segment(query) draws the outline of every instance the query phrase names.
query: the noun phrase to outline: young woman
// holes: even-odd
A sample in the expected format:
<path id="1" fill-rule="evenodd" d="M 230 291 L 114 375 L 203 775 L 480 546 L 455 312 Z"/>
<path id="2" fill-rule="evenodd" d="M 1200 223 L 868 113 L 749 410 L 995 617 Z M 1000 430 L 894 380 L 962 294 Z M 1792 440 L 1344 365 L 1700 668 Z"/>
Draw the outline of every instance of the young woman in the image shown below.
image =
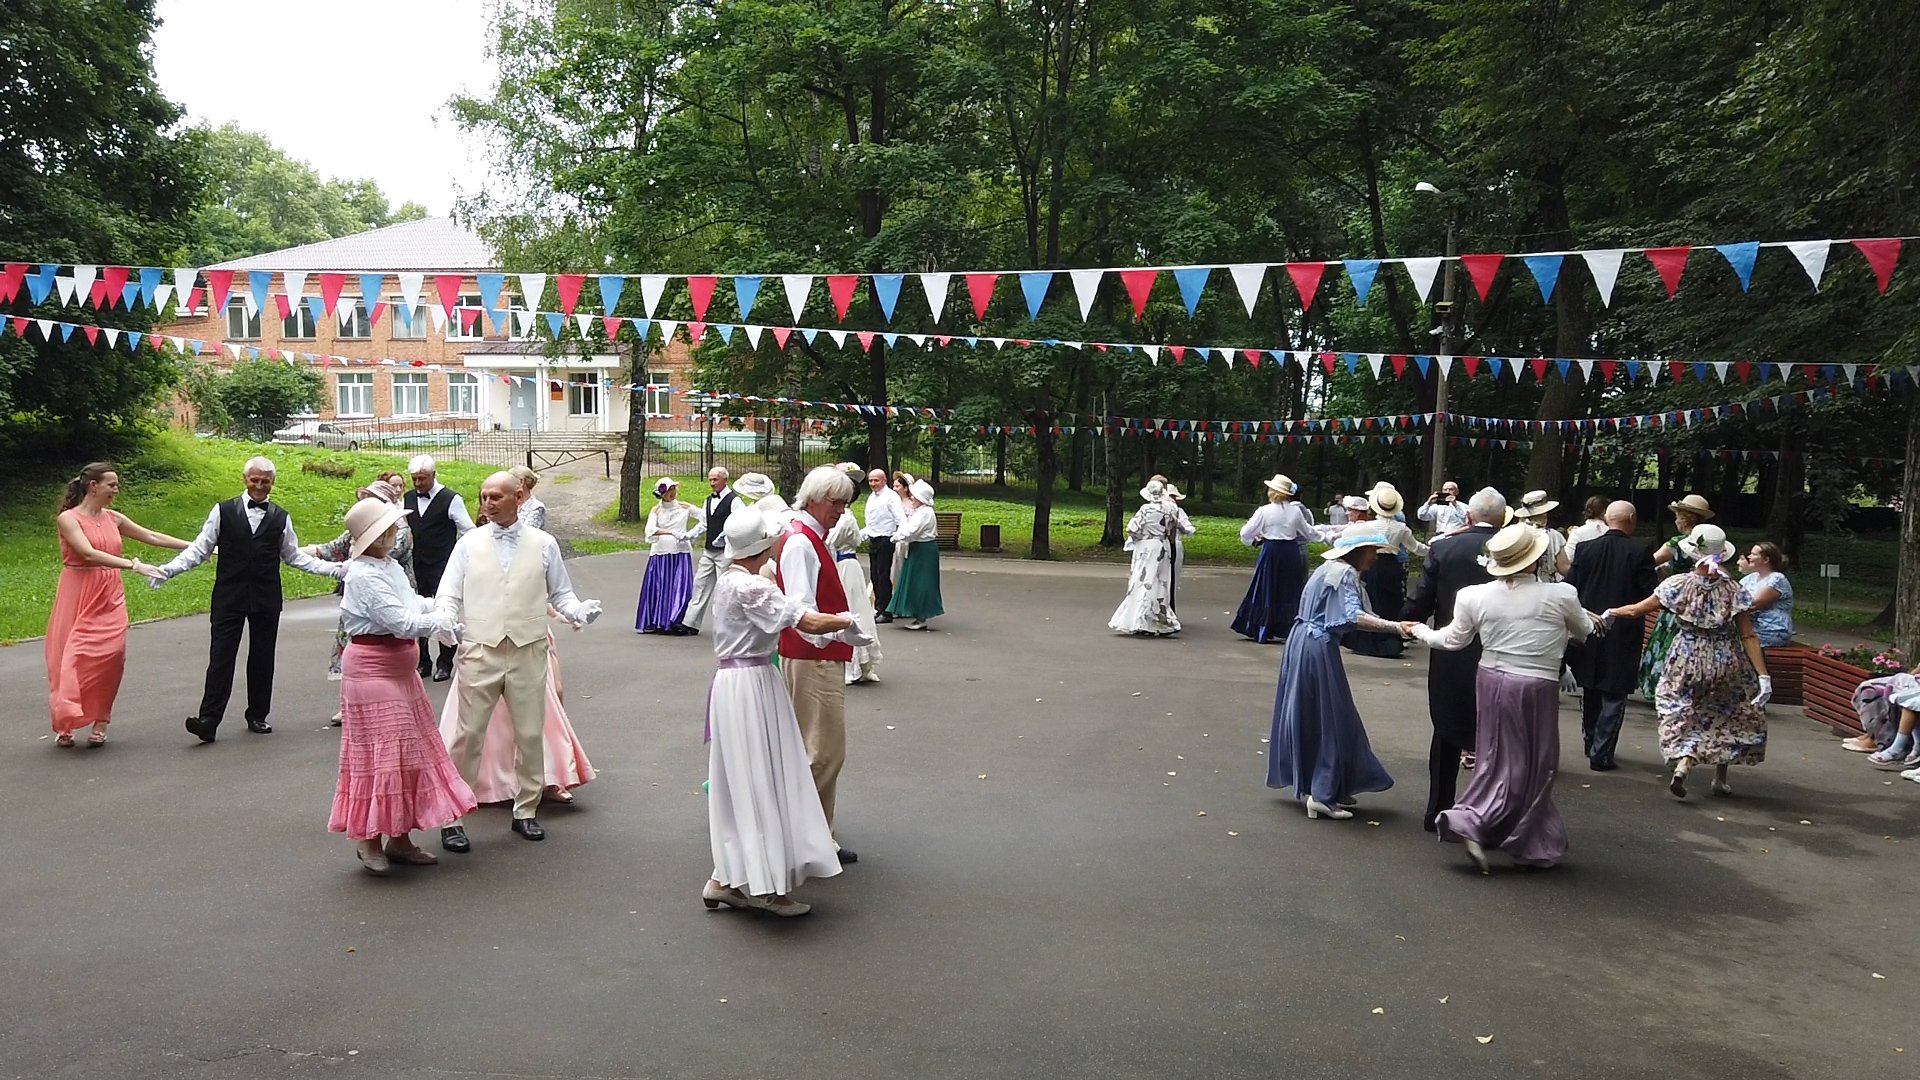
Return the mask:
<path id="1" fill-rule="evenodd" d="M 1257 509 L 1240 531 L 1241 543 L 1261 548 L 1251 582 L 1231 626 L 1234 631 L 1259 643 L 1283 642 L 1290 633 L 1302 602 L 1302 590 L 1307 578 L 1307 543 L 1314 535 L 1314 525 L 1309 514 L 1295 501 L 1296 485 L 1287 476 L 1279 474 L 1265 481 L 1269 502 Z"/>
<path id="2" fill-rule="evenodd" d="M 529 467 L 522 465 L 515 465 L 507 471 L 520 482 L 524 495 L 520 508 L 519 518 L 527 524 L 544 532 L 547 528 L 548 512 L 544 503 L 533 494 L 541 478 L 539 474 Z"/>
<path id="3" fill-rule="evenodd" d="M 102 747 L 125 666 L 128 620 L 121 571 L 132 571 L 160 581 L 165 574 L 147 563 L 123 556 L 123 537 L 166 550 L 185 550 L 189 542 L 144 528 L 111 507 L 121 488 L 117 473 L 109 463 L 91 463 L 68 483 L 56 525 L 63 565 L 44 644 L 55 745 L 62 748 L 75 746 L 73 732 L 91 725 L 88 746 Z"/>
<path id="4" fill-rule="evenodd" d="M 654 494 L 659 501 L 648 515 L 646 531 L 651 547 L 638 603 L 636 630 L 640 633 L 667 633 L 679 636 L 695 633 L 681 621 L 692 597 L 693 573 L 692 560 L 693 540 L 705 531 L 696 507 L 678 500 L 678 484 L 670 478 L 661 478 L 654 486 Z"/>
<path id="5" fill-rule="evenodd" d="M 1738 565 L 1747 572 L 1740 582 L 1752 597 L 1751 617 L 1762 648 L 1776 648 L 1791 644 L 1794 632 L 1793 616 L 1794 596 L 1792 587 L 1784 572 L 1787 567 L 1787 557 L 1776 544 L 1764 541 L 1753 545 Z"/>
<path id="6" fill-rule="evenodd" d="M 915 479 L 911 484 L 905 521 L 894 537 L 896 551 L 906 552 L 887 611 L 896 618 L 908 620 L 905 629 L 928 630 L 928 620 L 944 613 L 940 585 L 936 518 L 933 506 L 935 495 L 928 481 Z"/>

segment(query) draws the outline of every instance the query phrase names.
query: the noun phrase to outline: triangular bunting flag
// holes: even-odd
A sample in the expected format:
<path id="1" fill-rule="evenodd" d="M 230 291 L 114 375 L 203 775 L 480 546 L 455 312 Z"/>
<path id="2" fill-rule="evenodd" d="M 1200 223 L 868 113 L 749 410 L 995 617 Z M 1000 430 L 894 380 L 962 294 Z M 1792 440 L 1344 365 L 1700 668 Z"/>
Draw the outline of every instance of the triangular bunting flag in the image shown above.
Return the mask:
<path id="1" fill-rule="evenodd" d="M 522 305 L 530 312 L 538 311 L 543 300 L 548 275 L 544 273 L 522 273 L 517 276 Z"/>
<path id="2" fill-rule="evenodd" d="M 608 316 L 613 315 L 623 293 L 626 280 L 624 275 L 614 274 L 603 274 L 596 277 L 598 283 L 604 314 Z M 654 312 L 649 308 L 647 315 L 650 319 Z"/>
<path id="3" fill-rule="evenodd" d="M 696 320 L 705 321 L 717 281 L 717 277 L 705 275 L 688 276 L 687 285 L 691 308 Z"/>
<path id="4" fill-rule="evenodd" d="M 1083 322 L 1089 318 L 1091 306 L 1098 294 L 1099 287 L 1105 271 L 1100 269 L 1081 269 L 1068 271 L 1078 302 Z"/>
<path id="5" fill-rule="evenodd" d="M 556 276 L 556 287 L 562 313 L 568 316 L 573 316 L 579 296 L 586 276 L 577 274 L 561 274 Z M 404 291 L 406 279 L 409 275 L 401 274 L 401 278 Z"/>
<path id="6" fill-rule="evenodd" d="M 1902 241 L 1898 238 L 1882 239 L 1859 239 L 1852 242 L 1866 259 L 1875 274 L 1879 293 L 1884 295 L 1887 290 L 1900 253 Z"/>
<path id="7" fill-rule="evenodd" d="M 1748 291 L 1756 262 L 1759 246 L 1758 242 L 1739 243 L 1716 245 L 1715 250 L 1721 253 L 1735 273 L 1743 292 Z"/>
<path id="8" fill-rule="evenodd" d="M 765 328 L 756 324 L 747 324 L 744 329 L 751 348 L 756 350 L 760 347 L 761 338 Z"/>
<path id="9" fill-rule="evenodd" d="M 1400 260 L 1413 285 L 1416 296 L 1423 302 L 1431 301 L 1434 286 L 1443 260 L 1436 257 L 1431 258 L 1409 258 Z"/>
<path id="10" fill-rule="evenodd" d="M 212 310 L 217 312 L 224 311 L 227 305 L 235 272 L 231 270 L 210 270 L 205 273 L 212 291 L 213 301 Z M 76 276 L 81 268 L 76 267 Z"/>
<path id="11" fill-rule="evenodd" d="M 991 301 L 998 275 L 994 273 L 972 273 L 964 276 L 976 320 L 984 320 L 986 311 Z"/>
<path id="12" fill-rule="evenodd" d="M 1118 272 L 1132 304 L 1137 321 L 1143 318 L 1145 306 L 1157 277 L 1157 271 L 1150 269 L 1134 269 Z"/>
<path id="13" fill-rule="evenodd" d="M 839 274 L 827 276 L 827 280 L 830 296 L 838 320 L 844 323 L 854 291 L 858 283 L 858 275 Z"/>
<path id="14" fill-rule="evenodd" d="M 1828 259 L 1831 241 L 1826 240 L 1790 242 L 1786 245 L 1808 276 L 1815 291 L 1819 288 Z"/>
<path id="15" fill-rule="evenodd" d="M 1643 253 L 1656 270 L 1665 285 L 1670 299 L 1676 294 L 1691 249 L 1690 245 L 1647 249 Z"/>
<path id="16" fill-rule="evenodd" d="M 1543 302 L 1550 303 L 1563 263 L 1564 255 L 1523 255 L 1522 260 L 1533 277 L 1540 291 Z"/>
<path id="17" fill-rule="evenodd" d="M 453 316 L 453 310 L 457 303 L 462 279 L 461 275 L 455 274 L 434 275 L 434 286 L 443 311 L 450 320 Z"/>
<path id="18" fill-rule="evenodd" d="M 252 271 L 248 273 L 249 294 L 256 309 L 265 310 L 268 304 L 268 297 L 270 292 L 272 273 L 268 271 Z"/>
<path id="19" fill-rule="evenodd" d="M 1194 315 L 1211 271 L 1211 267 L 1190 267 L 1172 271 L 1187 314 L 1190 318 Z"/>
<path id="20" fill-rule="evenodd" d="M 345 283 L 346 275 L 342 273 L 320 273 L 323 312 L 330 317 L 335 313 Z M 492 278 L 501 278 L 503 275 L 485 275 Z M 495 293 L 497 297 L 498 287 L 496 282 Z M 485 294 L 485 287 L 483 286 L 483 298 Z"/>
<path id="21" fill-rule="evenodd" d="M 780 276 L 794 321 L 798 323 L 802 318 L 813 281 L 812 275 L 789 274 Z"/>
<path id="22" fill-rule="evenodd" d="M 1029 271 L 1018 274 L 1021 289 L 1027 304 L 1030 319 L 1036 319 L 1047 294 L 1053 275 L 1050 271 Z"/>
<path id="23" fill-rule="evenodd" d="M 1268 264 L 1262 263 L 1246 263 L 1227 266 L 1248 316 L 1252 317 Z"/>
<path id="24" fill-rule="evenodd" d="M 1284 265 L 1295 286 L 1302 304 L 1303 311 L 1310 309 L 1314 297 L 1326 268 L 1326 262 L 1290 262 Z"/>
<path id="25" fill-rule="evenodd" d="M 734 276 L 733 281 L 739 317 L 743 320 L 748 318 L 762 286 L 763 280 L 761 276 Z"/>
<path id="26" fill-rule="evenodd" d="M 904 276 L 900 274 L 874 274 L 872 278 L 872 286 L 876 301 L 881 309 L 884 321 L 890 324 L 895 312 Z"/>
<path id="27" fill-rule="evenodd" d="M 937 324 L 941 316 L 949 289 L 951 273 L 923 273 L 919 275 L 923 290 L 928 300 L 932 320 Z"/>
<path id="28" fill-rule="evenodd" d="M 1585 251 L 1581 253 L 1604 306 L 1610 306 L 1612 294 L 1624 254 L 1624 249 L 1609 249 L 1603 250 Z"/>
<path id="29" fill-rule="evenodd" d="M 1485 303 L 1498 269 L 1505 256 L 1501 254 L 1460 255 L 1459 260 L 1468 273 L 1480 300 Z"/>
<path id="30" fill-rule="evenodd" d="M 1356 294 L 1357 303 L 1364 306 L 1381 264 L 1379 260 L 1370 259 L 1366 260 L 1345 260 L 1343 264 Z"/>

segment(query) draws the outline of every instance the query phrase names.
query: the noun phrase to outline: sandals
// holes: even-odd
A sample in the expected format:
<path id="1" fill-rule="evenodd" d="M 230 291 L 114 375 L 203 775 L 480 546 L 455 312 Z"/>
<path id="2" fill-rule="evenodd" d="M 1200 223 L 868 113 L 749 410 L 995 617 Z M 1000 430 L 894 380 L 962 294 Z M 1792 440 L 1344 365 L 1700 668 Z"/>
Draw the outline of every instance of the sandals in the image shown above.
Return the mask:
<path id="1" fill-rule="evenodd" d="M 75 742 L 71 732 L 62 732 L 57 734 L 55 741 L 55 746 L 63 748 L 70 748 L 74 746 Z"/>
<path id="2" fill-rule="evenodd" d="M 105 745 L 107 741 L 106 732 L 97 730 L 90 734 L 87 740 L 87 744 L 89 748 L 98 748 Z"/>

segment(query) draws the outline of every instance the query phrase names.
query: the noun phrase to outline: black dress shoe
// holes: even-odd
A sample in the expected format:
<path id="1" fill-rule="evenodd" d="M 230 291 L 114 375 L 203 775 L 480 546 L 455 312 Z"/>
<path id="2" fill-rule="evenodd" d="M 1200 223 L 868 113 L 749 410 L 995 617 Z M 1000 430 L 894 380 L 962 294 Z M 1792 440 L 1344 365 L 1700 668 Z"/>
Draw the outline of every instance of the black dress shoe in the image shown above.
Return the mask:
<path id="1" fill-rule="evenodd" d="M 843 864 L 850 864 L 858 862 L 858 854 L 851 849 L 841 848 L 837 853 L 838 860 Z"/>
<path id="2" fill-rule="evenodd" d="M 1590 762 L 1590 771 L 1601 772 L 1616 770 L 1618 766 L 1616 762 L 1610 760 L 1603 762 Z"/>
<path id="3" fill-rule="evenodd" d="M 432 665 L 424 663 L 417 666 L 416 670 L 419 677 L 423 680 L 431 679 L 433 670 Z"/>
<path id="4" fill-rule="evenodd" d="M 205 744 L 215 741 L 215 728 L 211 725 L 207 725 L 198 716 L 188 716 L 185 721 L 185 728 Z"/>
<path id="5" fill-rule="evenodd" d="M 889 613 L 883 611 L 875 616 L 875 622 L 878 624 L 887 624 L 894 622 L 894 617 Z"/>
<path id="6" fill-rule="evenodd" d="M 268 734 L 273 733 L 273 728 L 267 720 L 247 720 L 247 729 L 252 733 L 261 734 Z"/>
<path id="7" fill-rule="evenodd" d="M 514 819 L 511 827 L 513 832 L 520 834 L 529 841 L 542 841 L 546 834 L 537 819 L 531 818 L 526 819 Z"/>
<path id="8" fill-rule="evenodd" d="M 432 681 L 437 682 L 444 682 L 449 680 L 451 676 L 451 664 L 439 664 L 434 667 L 432 677 Z"/>
<path id="9" fill-rule="evenodd" d="M 441 842 L 444 850 L 455 853 L 468 853 L 471 849 L 471 843 L 462 826 L 455 825 L 446 827 L 441 830 Z"/>

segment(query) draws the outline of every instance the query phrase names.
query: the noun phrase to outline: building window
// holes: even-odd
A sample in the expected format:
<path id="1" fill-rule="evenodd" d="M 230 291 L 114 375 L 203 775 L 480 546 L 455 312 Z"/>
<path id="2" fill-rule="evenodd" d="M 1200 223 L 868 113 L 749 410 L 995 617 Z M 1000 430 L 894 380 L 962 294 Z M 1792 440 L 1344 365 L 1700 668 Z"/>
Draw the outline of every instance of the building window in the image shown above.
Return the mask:
<path id="1" fill-rule="evenodd" d="M 259 339 L 262 335 L 261 317 L 258 311 L 248 312 L 246 302 L 240 298 L 233 298 L 226 309 L 226 336 L 230 339 Z"/>
<path id="2" fill-rule="evenodd" d="M 666 389 L 650 389 L 645 392 L 644 408 L 648 416 L 664 418 L 672 416 L 672 405 L 671 396 Z M 670 373 L 656 371 L 647 373 L 647 381 L 650 386 L 665 388 L 670 382 Z"/>
<path id="3" fill-rule="evenodd" d="M 291 314 L 282 320 L 281 335 L 283 339 L 311 339 L 315 337 L 315 327 L 310 310 L 304 303 L 290 308 Z"/>
<path id="4" fill-rule="evenodd" d="M 390 299 L 390 339 L 395 340 L 427 340 L 430 317 L 426 303 L 414 305 L 410 310 L 406 306 L 403 297 L 395 296 Z"/>
<path id="5" fill-rule="evenodd" d="M 473 373 L 448 373 L 448 412 L 453 415 L 462 416 L 478 416 L 478 376 Z"/>
<path id="6" fill-rule="evenodd" d="M 570 373 L 567 384 L 567 397 L 570 416 L 599 416 L 600 380 L 598 372 Z"/>
<path id="7" fill-rule="evenodd" d="M 336 308 L 336 319 L 344 312 L 351 311 L 351 315 L 339 320 L 340 330 L 337 337 L 341 339 L 367 339 L 371 337 L 371 325 L 366 308 L 357 298 L 341 297 Z"/>
<path id="8" fill-rule="evenodd" d="M 424 416 L 428 414 L 428 375 L 424 372 L 394 373 L 392 390 L 393 416 Z"/>
<path id="9" fill-rule="evenodd" d="M 486 329 L 486 320 L 480 296 L 475 294 L 460 294 L 447 330 L 447 339 L 453 341 L 478 341 L 483 337 Z"/>
<path id="10" fill-rule="evenodd" d="M 336 415 L 342 417 L 369 417 L 373 415 L 373 375 L 369 373 L 341 373 L 336 376 Z"/>

